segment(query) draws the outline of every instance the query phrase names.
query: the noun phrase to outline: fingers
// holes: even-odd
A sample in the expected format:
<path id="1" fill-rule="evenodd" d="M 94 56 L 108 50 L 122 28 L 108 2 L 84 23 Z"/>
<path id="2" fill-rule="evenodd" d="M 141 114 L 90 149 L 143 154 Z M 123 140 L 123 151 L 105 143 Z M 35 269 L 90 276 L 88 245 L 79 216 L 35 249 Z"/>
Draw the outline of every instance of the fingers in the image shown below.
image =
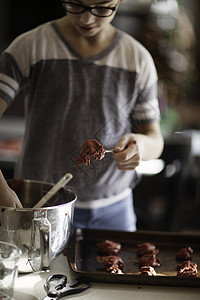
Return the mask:
<path id="1" fill-rule="evenodd" d="M 16 204 L 16 208 L 23 208 L 23 207 L 20 201 L 17 199 Z"/>
<path id="2" fill-rule="evenodd" d="M 116 152 L 120 152 L 124 150 L 130 145 L 136 143 L 136 142 L 133 135 L 131 134 L 127 134 L 123 136 L 122 136 L 119 141 L 117 145 L 114 150 Z"/>
<path id="3" fill-rule="evenodd" d="M 15 207 L 16 208 L 23 208 L 23 207 L 18 197 L 14 191 L 12 190 L 10 190 L 12 196 L 12 200 L 13 204 Z"/>
<path id="4" fill-rule="evenodd" d="M 0 206 L 12 207 L 17 208 L 22 208 L 22 205 L 16 194 L 8 185 L 0 169 Z"/>
<path id="5" fill-rule="evenodd" d="M 124 135 L 119 141 L 119 143 L 117 145 L 114 150 L 113 157 L 115 160 L 118 166 L 118 169 L 126 171 L 127 170 L 134 170 L 139 164 L 141 159 L 140 157 L 137 143 L 135 139 L 133 139 L 133 136 L 128 135 Z"/>
<path id="6" fill-rule="evenodd" d="M 122 170 L 135 170 L 135 168 L 139 165 L 140 161 L 140 159 L 139 155 L 136 155 L 127 160 L 122 161 L 118 161 L 117 164 L 119 169 Z"/>
<path id="7" fill-rule="evenodd" d="M 14 192 L 11 188 L 8 192 L 9 197 L 8 197 L 6 202 L 4 206 L 12 207 L 17 208 L 23 208 L 23 207 L 20 201 L 15 192 Z"/>
<path id="8" fill-rule="evenodd" d="M 116 162 L 120 162 L 127 161 L 132 158 L 132 157 L 138 153 L 138 148 L 136 144 L 136 141 L 130 141 L 124 148 L 123 150 L 120 149 L 123 149 L 117 146 L 114 150 L 113 157 L 116 161 Z"/>

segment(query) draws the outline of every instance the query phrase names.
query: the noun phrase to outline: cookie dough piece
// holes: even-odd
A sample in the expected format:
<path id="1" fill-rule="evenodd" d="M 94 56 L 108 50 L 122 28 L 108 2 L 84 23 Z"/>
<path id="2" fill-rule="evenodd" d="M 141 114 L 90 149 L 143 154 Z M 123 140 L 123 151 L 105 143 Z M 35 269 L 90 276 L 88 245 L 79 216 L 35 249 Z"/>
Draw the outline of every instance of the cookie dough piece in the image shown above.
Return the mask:
<path id="1" fill-rule="evenodd" d="M 159 251 L 154 244 L 150 243 L 139 243 L 141 244 L 137 244 L 137 252 L 139 256 L 143 256 L 145 254 L 157 254 Z"/>
<path id="2" fill-rule="evenodd" d="M 197 264 L 189 260 L 187 260 L 182 263 L 177 265 L 177 270 L 180 270 L 186 268 L 191 268 L 195 270 L 197 270 Z"/>
<path id="3" fill-rule="evenodd" d="M 91 157 L 93 156 L 95 160 L 99 159 L 100 161 L 105 155 L 105 151 L 103 147 L 97 140 L 93 139 L 94 140 L 90 139 L 84 141 L 81 147 L 81 150 L 76 162 L 79 167 L 82 164 L 86 164 L 84 165 L 89 166 Z"/>
<path id="4" fill-rule="evenodd" d="M 162 265 L 161 264 L 161 263 L 160 259 L 156 257 L 156 254 L 145 254 L 140 258 L 139 263 L 139 265 L 142 266 L 150 266 L 154 267 Z"/>
<path id="5" fill-rule="evenodd" d="M 110 240 L 105 240 L 105 241 L 98 243 L 97 244 L 97 253 L 100 255 L 116 255 L 120 252 L 121 248 L 121 244 Z"/>
<path id="6" fill-rule="evenodd" d="M 124 265 L 124 263 L 121 257 L 113 255 L 109 255 L 111 256 L 107 256 L 104 260 L 103 265 L 107 272 L 111 273 L 122 274 L 123 269 Z"/>
<path id="7" fill-rule="evenodd" d="M 180 269 L 177 273 L 177 276 L 180 277 L 198 277 L 198 275 L 197 270 L 192 268 L 193 267 L 185 267 L 184 269 Z"/>
<path id="8" fill-rule="evenodd" d="M 137 274 L 140 275 L 155 276 L 156 276 L 156 272 L 154 268 L 155 267 L 147 266 L 143 266 L 140 268 L 140 272 Z"/>
<path id="9" fill-rule="evenodd" d="M 190 246 L 186 246 L 188 247 L 182 248 L 176 253 L 176 259 L 179 260 L 190 260 L 193 254 L 193 250 Z"/>

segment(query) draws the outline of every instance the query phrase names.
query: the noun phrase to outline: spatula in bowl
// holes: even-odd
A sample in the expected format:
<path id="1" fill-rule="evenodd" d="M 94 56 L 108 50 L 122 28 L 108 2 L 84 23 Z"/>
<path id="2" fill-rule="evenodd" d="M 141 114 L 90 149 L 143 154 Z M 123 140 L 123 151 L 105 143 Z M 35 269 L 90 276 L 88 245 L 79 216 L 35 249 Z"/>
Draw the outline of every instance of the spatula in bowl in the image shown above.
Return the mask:
<path id="1" fill-rule="evenodd" d="M 32 207 L 35 208 L 40 208 L 44 206 L 51 198 L 52 197 L 62 188 L 73 178 L 73 175 L 70 173 L 66 173 L 50 190 Z"/>

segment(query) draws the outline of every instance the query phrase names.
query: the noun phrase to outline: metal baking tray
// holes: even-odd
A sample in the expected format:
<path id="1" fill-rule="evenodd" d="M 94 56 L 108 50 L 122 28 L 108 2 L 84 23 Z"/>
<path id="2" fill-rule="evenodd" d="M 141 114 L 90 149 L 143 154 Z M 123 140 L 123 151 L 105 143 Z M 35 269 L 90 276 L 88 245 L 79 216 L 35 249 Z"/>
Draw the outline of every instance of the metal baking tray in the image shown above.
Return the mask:
<path id="1" fill-rule="evenodd" d="M 145 231 L 128 232 L 120 231 L 99 230 L 91 229 L 79 229 L 78 227 L 71 238 L 66 252 L 67 254 L 69 264 L 73 272 L 76 276 L 88 278 L 89 280 L 94 282 L 121 283 L 127 283 L 143 285 L 183 286 L 194 287 L 200 287 L 200 235 L 188 235 L 177 233 L 173 233 Z M 111 274 L 104 271 L 101 263 L 97 259 L 97 243 L 105 240 L 106 239 L 111 240 L 116 242 L 120 242 L 122 246 L 119 256 L 124 260 L 124 274 Z M 138 243 L 143 243 L 145 242 L 150 242 L 156 245 L 160 251 L 157 255 L 160 259 L 162 263 L 161 267 L 156 267 L 157 276 L 152 276 L 138 275 L 139 269 L 138 263 L 139 259 L 136 251 Z M 193 248 L 194 252 L 192 259 L 198 266 L 198 277 L 177 277 L 177 272 L 176 267 L 180 262 L 176 260 L 176 254 L 179 249 L 190 245 Z"/>

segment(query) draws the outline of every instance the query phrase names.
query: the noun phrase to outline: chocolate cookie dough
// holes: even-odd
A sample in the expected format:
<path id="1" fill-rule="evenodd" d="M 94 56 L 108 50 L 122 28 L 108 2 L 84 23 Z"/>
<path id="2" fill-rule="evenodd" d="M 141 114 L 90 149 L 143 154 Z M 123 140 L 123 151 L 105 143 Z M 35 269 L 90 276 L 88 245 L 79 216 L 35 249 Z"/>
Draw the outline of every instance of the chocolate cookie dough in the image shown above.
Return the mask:
<path id="1" fill-rule="evenodd" d="M 183 264 L 178 264 L 177 267 L 178 273 L 177 271 L 177 276 L 182 277 L 198 277 L 197 268 L 197 264 L 189 260 L 187 260 L 182 263 Z"/>
<path id="2" fill-rule="evenodd" d="M 121 257 L 115 255 L 112 255 L 108 256 L 104 259 L 103 264 L 103 265 L 107 272 L 112 273 L 118 274 L 122 274 L 122 270 L 123 270 L 124 263 Z"/>
<path id="3" fill-rule="evenodd" d="M 143 256 L 145 254 L 157 254 L 159 251 L 154 244 L 150 243 L 140 243 L 142 244 L 137 244 L 137 252 L 139 256 Z"/>
<path id="4" fill-rule="evenodd" d="M 156 257 L 156 254 L 145 254 L 140 258 L 139 263 L 139 265 L 142 266 L 150 266 L 154 267 L 162 265 L 161 264 L 161 263 L 160 259 Z"/>
<path id="5" fill-rule="evenodd" d="M 192 268 L 197 270 L 197 264 L 189 260 L 187 260 L 182 263 L 177 265 L 177 270 L 180 270 L 186 268 Z"/>
<path id="6" fill-rule="evenodd" d="M 137 274 L 140 275 L 155 276 L 156 276 L 156 272 L 154 268 L 155 267 L 149 266 L 143 266 L 140 268 L 140 272 Z"/>
<path id="7" fill-rule="evenodd" d="M 100 255 L 117 255 L 121 249 L 121 244 L 113 241 L 107 240 L 104 241 L 99 243 L 97 243 L 96 247 L 97 245 L 97 253 Z"/>
<path id="8" fill-rule="evenodd" d="M 186 246 L 188 247 L 182 248 L 176 253 L 176 259 L 179 260 L 190 260 L 193 254 L 193 250 L 190 246 Z"/>
<path id="9" fill-rule="evenodd" d="M 198 277 L 198 275 L 197 270 L 192 268 L 193 267 L 187 267 L 183 269 L 181 269 L 177 272 L 177 276 L 180 277 Z"/>
<path id="10" fill-rule="evenodd" d="M 105 155 L 105 150 L 103 149 L 103 145 L 100 144 L 97 140 L 93 139 L 87 139 L 89 140 L 85 140 L 81 147 L 81 150 L 79 155 L 77 159 L 77 165 L 79 166 L 82 164 L 86 164 L 84 165 L 89 166 L 91 157 L 94 156 L 95 160 L 99 159 L 100 161 Z"/>

